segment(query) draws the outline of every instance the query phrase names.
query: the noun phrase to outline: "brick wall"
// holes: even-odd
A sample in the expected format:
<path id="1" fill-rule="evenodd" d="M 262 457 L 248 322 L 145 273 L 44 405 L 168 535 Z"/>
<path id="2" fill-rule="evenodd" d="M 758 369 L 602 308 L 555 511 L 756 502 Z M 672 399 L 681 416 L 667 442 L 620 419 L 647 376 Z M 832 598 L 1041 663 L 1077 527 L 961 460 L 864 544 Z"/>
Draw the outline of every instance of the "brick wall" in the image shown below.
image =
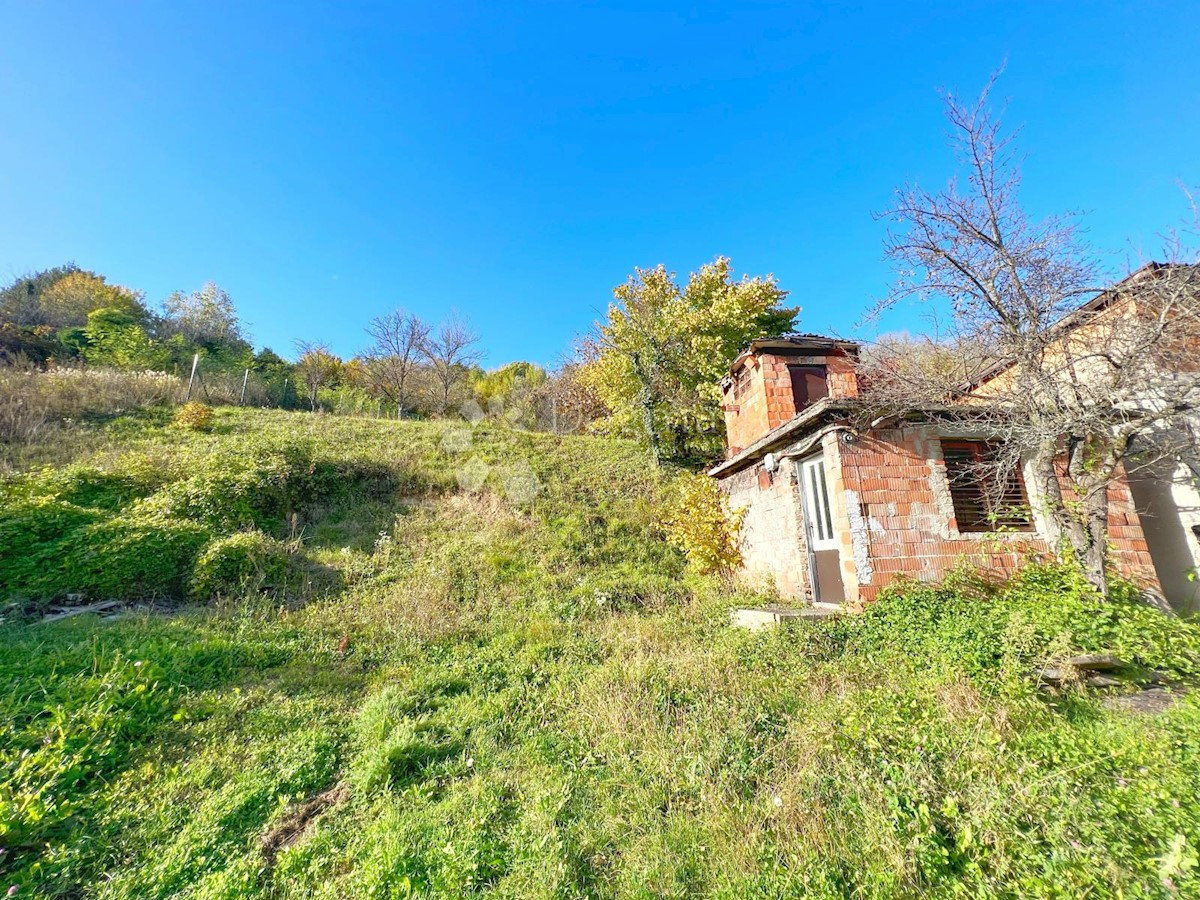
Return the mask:
<path id="1" fill-rule="evenodd" d="M 841 352 L 816 354 L 798 351 L 794 354 L 769 353 L 763 352 L 749 355 L 732 375 L 731 382 L 723 394 L 724 415 L 726 428 L 727 455 L 731 457 L 775 428 L 794 418 L 797 412 L 788 365 L 826 365 L 829 396 L 834 399 L 848 399 L 858 396 L 858 383 L 854 361 Z M 736 386 L 741 368 L 747 371 L 740 389 Z"/>
<path id="2" fill-rule="evenodd" d="M 829 396 L 834 399 L 851 399 L 859 396 L 859 385 L 856 365 L 856 361 L 844 355 L 833 355 L 826 358 L 825 363 L 828 369 Z"/>
<path id="3" fill-rule="evenodd" d="M 744 562 L 742 576 L 755 587 L 775 587 L 782 596 L 801 598 L 810 597 L 807 550 L 802 521 L 798 487 L 792 466 L 785 464 L 773 475 L 765 472 L 761 465 L 750 467 L 722 480 L 721 487 L 727 494 L 733 507 L 746 509 L 741 546 Z"/>
<path id="4" fill-rule="evenodd" d="M 740 391 L 731 383 L 723 393 L 724 416 L 725 420 L 727 455 L 732 457 L 770 430 L 768 424 L 766 393 L 763 384 L 763 373 L 757 357 L 751 355 L 746 358 L 739 369 L 733 373 L 733 381 L 737 383 L 740 373 L 743 386 Z"/>
<path id="5" fill-rule="evenodd" d="M 900 576 L 934 583 L 965 562 L 1000 576 L 1011 574 L 1030 558 L 1050 555 L 1049 526 L 1035 511 L 1036 531 L 1000 533 L 958 532 L 937 432 L 931 426 L 906 426 L 847 437 L 849 432 L 839 429 L 825 434 L 821 442 L 834 524 L 838 537 L 846 602 L 872 602 L 884 587 Z M 760 463 L 720 480 L 734 507 L 746 509 L 742 535 L 743 577 L 758 587 L 774 586 L 783 597 L 811 598 L 802 501 L 793 460 L 783 460 L 777 472 L 769 475 Z M 1127 481 L 1121 476 L 1110 486 L 1110 539 L 1115 567 L 1144 587 L 1157 590 L 1158 582 Z"/>
<path id="6" fill-rule="evenodd" d="M 1039 520 L 1037 533 L 962 533 L 957 530 L 937 433 L 929 427 L 913 426 L 872 432 L 849 443 L 840 440 L 837 451 L 841 467 L 839 488 L 847 515 L 839 525 L 850 536 L 842 556 L 848 599 L 871 600 L 899 574 L 923 581 L 938 581 L 964 560 L 1000 575 L 1012 572 L 1030 555 L 1046 555 L 1051 549 L 1045 538 L 1047 524 Z M 1147 587 L 1158 588 L 1153 568 L 1127 484 L 1121 478 L 1110 488 L 1110 526 L 1114 561 L 1118 569 Z M 870 560 L 866 571 L 861 564 L 863 558 Z"/>

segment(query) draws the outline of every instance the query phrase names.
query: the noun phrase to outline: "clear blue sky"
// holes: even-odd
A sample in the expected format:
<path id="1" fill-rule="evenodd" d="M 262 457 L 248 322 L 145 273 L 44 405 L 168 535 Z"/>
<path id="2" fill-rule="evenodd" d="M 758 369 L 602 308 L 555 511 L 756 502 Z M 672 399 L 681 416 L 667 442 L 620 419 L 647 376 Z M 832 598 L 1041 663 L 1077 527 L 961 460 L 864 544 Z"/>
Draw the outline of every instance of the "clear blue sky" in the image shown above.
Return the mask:
<path id="1" fill-rule="evenodd" d="M 936 89 L 974 93 L 1004 57 L 1010 123 L 1024 126 L 1027 204 L 1036 212 L 1087 209 L 1092 241 L 1118 251 L 1155 249 L 1154 234 L 1186 212 L 1177 181 L 1200 184 L 1200 3 L 1070 3 L 742 4 L 396 4 L 208 2 L 0 2 L 0 279 L 72 260 L 159 299 L 213 279 L 233 295 L 257 343 L 290 355 L 294 338 L 324 339 L 344 355 L 362 348 L 367 319 L 398 305 L 434 320 L 455 305 L 483 332 L 491 365 L 522 358 L 549 363 L 605 309 L 611 291 L 634 267 L 663 263 L 683 273 L 722 253 L 743 273 L 774 273 L 802 307 L 802 329 L 850 334 L 863 309 L 888 286 L 889 272 L 880 255 L 884 226 L 871 218 L 906 177 L 941 183 L 952 171 Z M 918 329 L 918 315 L 911 311 L 891 317 L 884 327 Z"/>

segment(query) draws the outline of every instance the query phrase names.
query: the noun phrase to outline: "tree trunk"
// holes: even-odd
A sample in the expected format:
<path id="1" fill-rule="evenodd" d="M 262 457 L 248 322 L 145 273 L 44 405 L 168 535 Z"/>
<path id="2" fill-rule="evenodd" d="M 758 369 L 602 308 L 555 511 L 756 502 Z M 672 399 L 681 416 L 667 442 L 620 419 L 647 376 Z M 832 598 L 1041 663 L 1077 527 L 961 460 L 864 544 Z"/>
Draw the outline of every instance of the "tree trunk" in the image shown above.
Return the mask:
<path id="1" fill-rule="evenodd" d="M 687 455 L 687 431 L 684 425 L 681 423 L 674 426 L 674 447 L 675 459 L 680 460 L 685 459 Z"/>
<path id="2" fill-rule="evenodd" d="M 1077 499 L 1073 505 L 1075 510 L 1067 509 L 1068 517 L 1072 520 L 1071 537 L 1077 560 L 1087 580 L 1092 583 L 1103 597 L 1108 598 L 1107 567 L 1108 512 L 1107 490 L 1109 465 L 1102 465 L 1095 455 L 1107 448 L 1098 447 L 1095 439 L 1072 439 L 1068 446 L 1068 476 Z"/>
<path id="3" fill-rule="evenodd" d="M 656 467 L 661 463 L 661 454 L 652 400 L 647 396 L 642 399 L 643 419 L 643 426 L 646 432 L 652 459 Z"/>
<path id="4" fill-rule="evenodd" d="M 654 393 L 649 376 L 644 367 L 641 355 L 636 352 L 632 354 L 633 371 L 642 386 L 639 392 L 639 399 L 642 410 L 643 425 L 648 441 L 653 462 L 657 467 L 661 462 L 661 452 L 655 419 L 654 400 Z"/>
<path id="5" fill-rule="evenodd" d="M 1033 471 L 1044 513 L 1050 517 L 1059 532 L 1056 554 L 1060 560 L 1069 560 L 1080 566 L 1085 577 L 1104 598 L 1108 596 L 1106 568 L 1107 558 L 1107 481 L 1088 478 L 1084 466 L 1085 453 L 1082 442 L 1072 443 L 1068 452 L 1068 476 L 1078 500 L 1069 500 L 1064 496 L 1056 463 L 1059 449 L 1056 443 L 1046 443 L 1033 461 Z"/>
<path id="6" fill-rule="evenodd" d="M 1108 519 L 1107 482 L 1093 486 L 1091 494 L 1085 503 L 1087 522 L 1088 545 L 1083 565 L 1085 574 L 1105 599 L 1109 597 L 1109 587 L 1107 579 L 1108 545 Z"/>

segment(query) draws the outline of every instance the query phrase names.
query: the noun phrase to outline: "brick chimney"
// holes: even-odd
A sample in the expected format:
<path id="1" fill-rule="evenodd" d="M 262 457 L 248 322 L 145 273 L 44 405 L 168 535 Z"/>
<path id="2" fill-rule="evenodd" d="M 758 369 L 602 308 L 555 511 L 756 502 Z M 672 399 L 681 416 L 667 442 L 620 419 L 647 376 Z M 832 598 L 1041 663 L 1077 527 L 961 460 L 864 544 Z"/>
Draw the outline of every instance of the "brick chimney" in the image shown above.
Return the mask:
<path id="1" fill-rule="evenodd" d="M 721 386 L 726 432 L 727 456 L 731 457 L 797 415 L 813 403 L 823 398 L 848 399 L 859 396 L 856 369 L 858 346 L 852 343 L 811 335 L 757 340 L 735 360 Z"/>

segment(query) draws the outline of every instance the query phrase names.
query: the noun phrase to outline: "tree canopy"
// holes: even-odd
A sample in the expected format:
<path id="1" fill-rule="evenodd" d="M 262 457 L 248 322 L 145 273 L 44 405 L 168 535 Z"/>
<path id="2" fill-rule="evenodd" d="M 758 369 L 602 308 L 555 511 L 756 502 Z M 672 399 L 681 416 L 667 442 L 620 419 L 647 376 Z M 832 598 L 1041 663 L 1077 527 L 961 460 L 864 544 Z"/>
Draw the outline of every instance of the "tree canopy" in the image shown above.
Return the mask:
<path id="1" fill-rule="evenodd" d="M 782 305 L 787 295 L 772 275 L 734 278 L 730 260 L 721 256 L 690 275 L 682 286 L 675 273 L 662 266 L 638 270 L 616 289 L 606 318 L 582 344 L 580 382 L 592 391 L 608 412 L 599 427 L 645 438 L 656 458 L 666 455 L 681 460 L 716 459 L 723 446 L 723 425 L 718 384 L 734 357 L 753 339 L 785 335 L 793 330 L 799 309 Z"/>

